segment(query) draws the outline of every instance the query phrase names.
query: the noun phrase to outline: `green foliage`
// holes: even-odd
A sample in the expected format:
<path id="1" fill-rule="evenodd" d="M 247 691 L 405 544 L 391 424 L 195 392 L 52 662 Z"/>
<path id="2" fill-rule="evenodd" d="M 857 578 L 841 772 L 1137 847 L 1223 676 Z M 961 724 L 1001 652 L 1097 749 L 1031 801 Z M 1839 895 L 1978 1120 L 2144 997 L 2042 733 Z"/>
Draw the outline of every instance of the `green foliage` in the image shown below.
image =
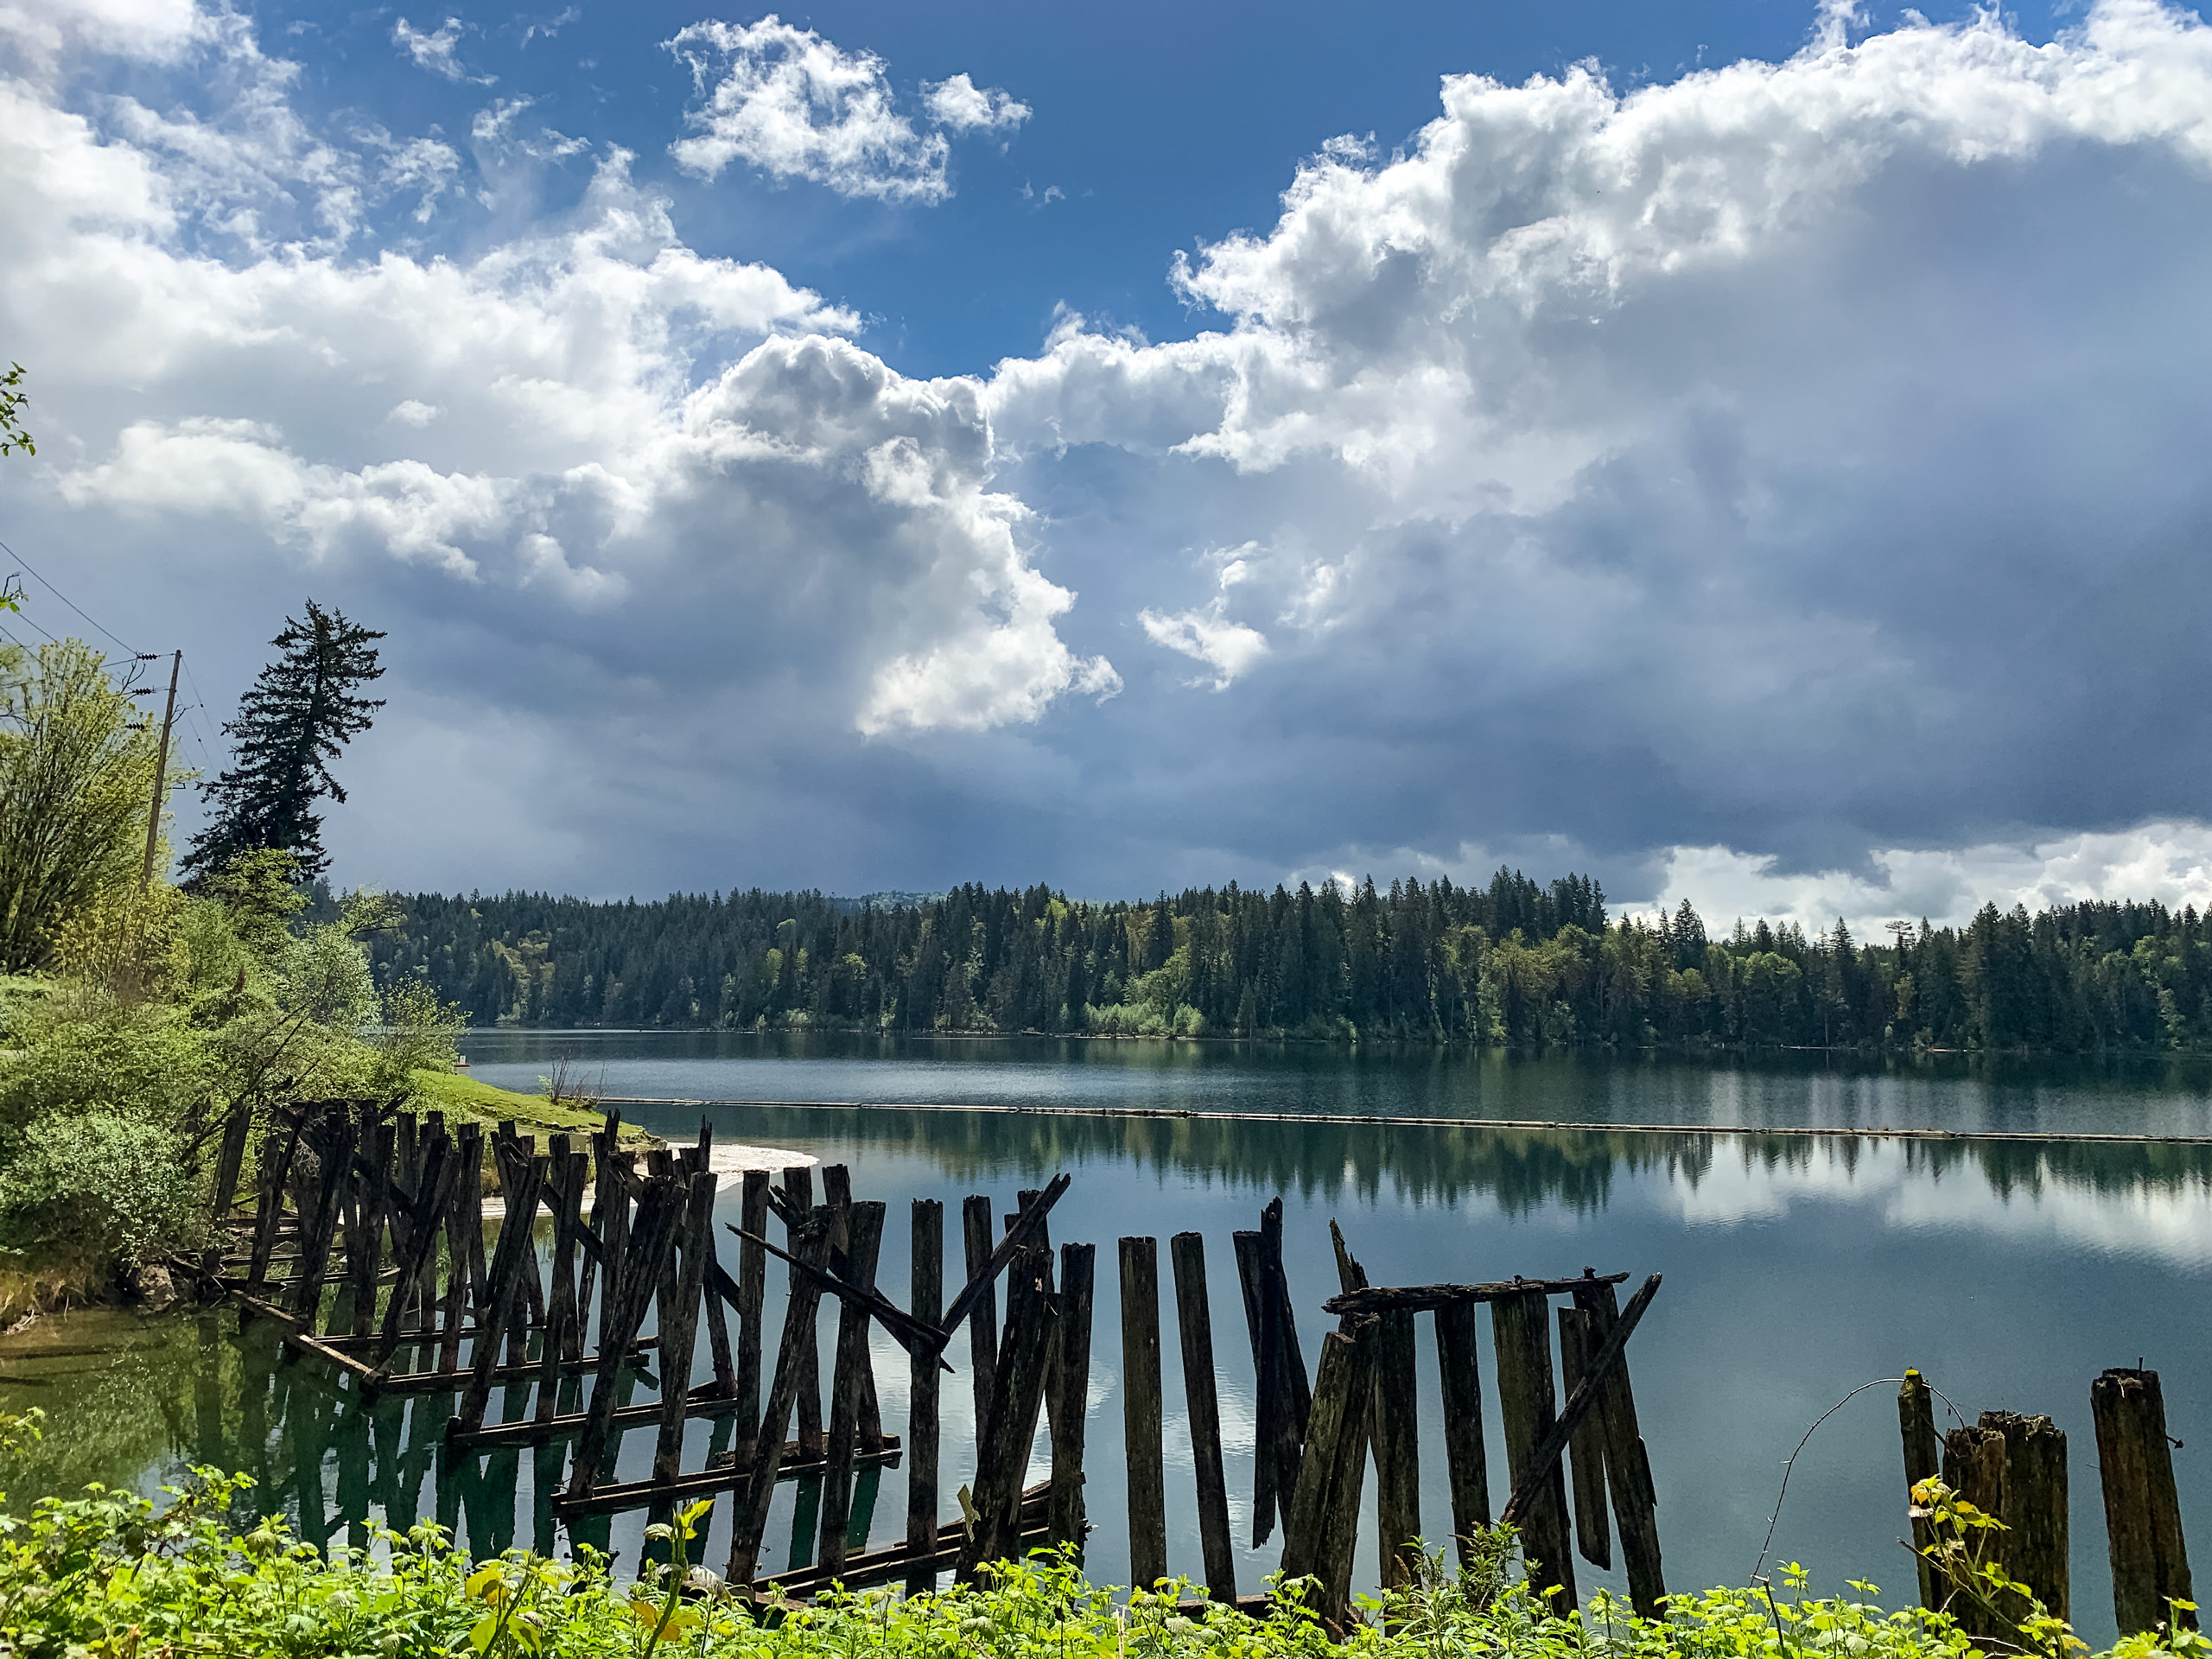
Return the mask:
<path id="1" fill-rule="evenodd" d="M 990 1585 L 906 1599 L 887 1589 L 830 1595 L 811 1605 L 779 1604 L 757 1618 L 686 1560 L 695 1509 L 662 1529 L 673 1559 L 633 1584 L 620 1584 L 588 1548 L 567 1564 L 516 1551 L 480 1564 L 455 1551 L 435 1525 L 377 1533 L 375 1554 L 336 1548 L 325 1557 L 267 1520 L 241 1533 L 230 1522 L 251 1483 L 202 1469 L 163 1506 L 95 1485 L 82 1498 L 41 1500 L 27 1518 L 0 1521 L 0 1650 L 16 1659 L 215 1652 L 241 1659 L 436 1659 L 480 1653 L 487 1659 L 1974 1659 L 1980 1651 L 1947 1614 L 1882 1611 L 1866 1584 L 1843 1599 L 1811 1596 L 1802 1569 L 1790 1569 L 1779 1598 L 1764 1587 L 1673 1598 L 1663 1620 L 1643 1621 L 1601 1592 L 1580 1614 L 1556 1619 L 1493 1550 L 1468 1574 L 1447 1574 L 1433 1557 L 1410 1588 L 1362 1605 L 1364 1614 L 1336 1645 L 1304 1604 L 1305 1584 L 1281 1586 L 1263 1618 L 1201 1600 L 1193 1586 L 1173 1580 L 1126 1596 L 1086 1583 L 1067 1559 L 1039 1555 L 996 1569 Z M 2123 1642 L 2113 1659 L 2204 1659 L 2205 1639 L 2186 1631 Z"/>
<path id="2" fill-rule="evenodd" d="M 405 978 L 385 991 L 381 998 L 382 1030 L 377 1038 L 378 1093 L 389 1095 L 408 1091 L 416 1073 L 450 1074 L 459 1057 L 458 1043 L 467 1020 L 458 1008 L 442 1003 L 424 976 Z"/>
<path id="3" fill-rule="evenodd" d="M 27 454 L 36 454 L 35 445 L 22 423 L 21 410 L 30 400 L 28 393 L 21 390 L 26 374 L 21 365 L 11 363 L 10 369 L 0 376 L 0 456 L 7 455 L 18 447 Z M 19 607 L 12 603 L 6 607 L 12 611 Z"/>
<path id="4" fill-rule="evenodd" d="M 194 839 L 183 865 L 196 889 L 207 876 L 232 866 L 241 853 L 276 849 L 296 855 L 301 876 L 319 876 L 327 865 L 314 803 L 325 798 L 342 803 L 346 795 L 327 768 L 353 738 L 367 729 L 381 701 L 361 697 L 358 690 L 383 674 L 374 642 L 385 637 L 308 601 L 305 621 L 291 619 L 271 643 L 280 654 L 259 673 L 224 733 L 234 738 L 235 765 L 204 788 L 212 805 L 209 821 Z"/>
<path id="5" fill-rule="evenodd" d="M 175 1136 L 162 1127 L 103 1111 L 46 1116 L 29 1125 L 20 1150 L 0 1173 L 0 1234 L 13 1249 L 72 1249 L 107 1257 L 127 1268 L 192 1246 L 199 1238 L 205 1204 L 192 1172 L 179 1160 Z"/>
<path id="6" fill-rule="evenodd" d="M 13 648 L 0 653 L 0 971 L 18 972 L 46 965 L 60 930 L 87 906 L 137 882 L 142 864 L 148 810 L 158 762 L 156 736 L 109 679 L 103 658 L 77 639 L 42 645 L 33 657 Z"/>
<path id="7" fill-rule="evenodd" d="M 175 1129 L 207 1099 L 224 1068 L 222 1055 L 209 1033 L 193 1026 L 179 1007 L 151 1003 L 87 1007 L 72 999 L 55 997 L 25 1006 L 10 1034 L 18 1053 L 0 1068 L 0 1155 L 12 1154 L 34 1120 L 52 1121 L 73 1114 L 105 1111 L 155 1128 Z"/>

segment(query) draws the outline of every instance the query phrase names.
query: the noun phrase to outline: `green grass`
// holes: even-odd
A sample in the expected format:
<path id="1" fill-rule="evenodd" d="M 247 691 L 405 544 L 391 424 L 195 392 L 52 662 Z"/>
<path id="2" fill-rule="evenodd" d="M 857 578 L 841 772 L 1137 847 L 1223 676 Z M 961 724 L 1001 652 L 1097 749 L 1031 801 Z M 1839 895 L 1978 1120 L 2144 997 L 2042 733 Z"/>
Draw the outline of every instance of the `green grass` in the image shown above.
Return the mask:
<path id="1" fill-rule="evenodd" d="M 604 1115 L 578 1107 L 555 1103 L 542 1095 L 528 1095 L 501 1089 L 462 1074 L 417 1069 L 411 1074 L 416 1101 L 423 1109 L 442 1112 L 450 1119 L 475 1122 L 488 1127 L 507 1121 L 516 1122 L 518 1130 L 541 1144 L 548 1135 L 563 1132 L 582 1135 L 604 1130 Z M 627 1124 L 622 1129 L 625 1144 L 658 1145 L 657 1139 Z"/>

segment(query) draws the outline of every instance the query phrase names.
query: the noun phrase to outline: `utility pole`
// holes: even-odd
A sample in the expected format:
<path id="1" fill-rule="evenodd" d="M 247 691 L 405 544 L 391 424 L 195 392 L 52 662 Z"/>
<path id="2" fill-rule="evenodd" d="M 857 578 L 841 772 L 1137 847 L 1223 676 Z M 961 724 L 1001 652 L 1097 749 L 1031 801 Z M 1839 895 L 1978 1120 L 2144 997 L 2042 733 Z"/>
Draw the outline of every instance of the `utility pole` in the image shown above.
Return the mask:
<path id="1" fill-rule="evenodd" d="M 166 803 L 167 787 L 166 772 L 181 664 L 181 648 L 173 653 L 172 669 L 159 747 L 156 772 L 153 787 L 142 876 L 142 891 L 149 889 L 154 868 L 160 819 Z"/>

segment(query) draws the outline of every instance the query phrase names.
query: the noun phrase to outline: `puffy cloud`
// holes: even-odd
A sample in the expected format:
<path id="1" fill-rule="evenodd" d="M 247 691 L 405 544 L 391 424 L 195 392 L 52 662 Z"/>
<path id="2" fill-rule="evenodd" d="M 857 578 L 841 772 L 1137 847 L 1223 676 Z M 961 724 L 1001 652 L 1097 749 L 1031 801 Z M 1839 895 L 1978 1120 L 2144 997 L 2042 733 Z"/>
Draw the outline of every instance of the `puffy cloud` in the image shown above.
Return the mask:
<path id="1" fill-rule="evenodd" d="M 1274 868 L 1332 868 L 1351 849 L 1525 845 L 1564 830 L 1623 896 L 1645 893 L 1668 846 L 1751 848 L 1784 871 L 1859 868 L 1872 849 L 2013 844 L 2212 810 L 2212 791 L 2190 766 L 2212 680 L 2187 620 L 2212 601 L 2212 495 L 2179 435 L 2212 419 L 2212 344 L 2189 274 L 2212 267 L 2212 33 L 2192 16 L 2136 0 L 2109 0 L 2050 45 L 2027 44 L 1988 14 L 1957 28 L 1915 22 L 1848 46 L 1831 30 L 1788 62 L 1739 64 L 1623 93 L 1586 67 L 1512 87 L 1474 75 L 1444 81 L 1441 113 L 1398 153 L 1339 142 L 1298 170 L 1274 226 L 1205 246 L 1175 276 L 1217 327 L 1159 345 L 1066 328 L 1035 359 L 1000 365 L 988 398 L 1011 487 L 1052 520 L 1057 560 L 1152 639 L 1199 656 L 1210 626 L 1263 631 L 1269 648 L 1199 709 L 1166 715 L 1181 683 L 1134 674 L 1120 715 L 1147 732 L 1159 778 L 1205 767 L 1223 785 L 1187 810 L 1164 786 L 1143 798 L 1162 837 L 1228 841 Z M 1209 539 L 1270 548 L 1234 596 L 1207 593 L 1180 563 L 1120 550 L 1187 545 L 1195 524 Z M 1337 770 L 1325 794 L 1297 786 L 1317 753 Z"/>
<path id="2" fill-rule="evenodd" d="M 933 122 L 953 131 L 1013 130 L 1028 118 L 1033 112 L 1030 107 L 999 88 L 977 89 L 968 73 L 956 73 L 944 82 L 924 86 L 925 104 Z"/>
<path id="3" fill-rule="evenodd" d="M 227 202 L 274 203 L 321 146 L 330 175 L 414 189 L 455 189 L 467 164 L 436 139 L 316 138 L 282 97 L 285 68 L 240 35 L 210 37 L 178 67 L 200 89 L 216 62 L 257 102 L 186 115 L 143 80 L 131 102 L 71 94 L 34 65 L 0 82 L 0 206 L 18 238 L 0 275 L 0 334 L 41 342 L 39 378 L 41 461 L 21 474 L 23 545 L 75 548 L 74 594 L 111 617 L 200 618 L 191 645 L 210 690 L 244 681 L 277 617 L 303 587 L 387 629 L 409 729 L 424 755 L 476 755 L 476 745 L 424 734 L 425 712 L 532 730 L 531 754 L 620 750 L 625 781 L 571 809 L 601 830 L 695 791 L 706 821 L 728 822 L 723 791 L 747 767 L 799 768 L 813 753 L 976 737 L 1039 721 L 1061 697 L 1110 695 L 1118 681 L 1103 654 L 1074 652 L 1058 632 L 1077 595 L 1038 569 L 1033 516 L 991 481 L 994 448 L 977 381 L 911 379 L 846 340 L 858 319 L 765 266 L 701 255 L 676 235 L 665 200 L 633 182 L 621 151 L 600 151 L 581 202 L 458 253 L 345 252 L 336 238 L 277 240 L 273 208 L 251 234 L 213 235 Z M 388 871 L 419 863 L 422 801 L 442 785 L 421 776 L 357 826 Z M 490 111 L 479 156 L 575 148 L 559 135 L 531 134 L 512 100 Z M 239 659 L 225 664 L 208 634 L 217 616 Z M 246 134 L 229 149 L 179 134 Z M 409 776 L 371 746 L 363 766 Z M 517 842 L 549 849 L 582 845 L 573 836 Z M 926 779 L 880 756 L 874 771 Z"/>
<path id="4" fill-rule="evenodd" d="M 404 16 L 397 19 L 391 39 L 416 67 L 451 81 L 491 86 L 497 79 L 493 76 L 471 76 L 459 60 L 456 49 L 465 26 L 460 18 L 448 16 L 435 32 L 415 28 Z"/>
<path id="5" fill-rule="evenodd" d="M 898 203 L 936 204 L 953 194 L 947 173 L 950 147 L 944 131 L 1009 130 L 1028 118 L 1030 109 L 998 89 L 978 89 L 964 72 L 925 91 L 927 130 L 899 110 L 882 60 L 870 52 L 851 52 L 771 14 L 747 26 L 709 21 L 684 28 L 666 44 L 690 69 L 702 102 L 689 113 L 696 135 L 671 144 L 671 152 L 685 169 L 713 180 L 734 162 L 743 161 L 774 178 L 810 180 L 842 194 Z"/>
<path id="6" fill-rule="evenodd" d="M 0 6 L 0 212 L 16 240 L 0 271 L 0 327 L 70 368 L 39 383 L 41 459 L 16 477 L 26 547 L 68 545 L 91 596 L 230 632 L 232 685 L 247 678 L 282 599 L 304 585 L 392 630 L 394 715 L 365 746 L 349 869 L 397 882 L 518 879 L 601 891 L 732 878 L 891 885 L 1040 874 L 1090 893 L 1303 872 L 1594 868 L 1618 901 L 1688 893 L 1709 914 L 1958 915 L 1981 899 L 2136 891 L 2196 901 L 2212 790 L 2192 765 L 2212 701 L 2196 618 L 2212 605 L 2212 503 L 2193 437 L 2212 422 L 2212 334 L 2200 316 L 2212 255 L 2212 30 L 2143 0 L 2107 0 L 2051 45 L 2029 46 L 1996 22 L 1904 28 L 1622 93 L 1586 69 L 1515 86 L 1459 76 L 1402 151 L 1341 140 L 1297 170 L 1274 225 L 1202 247 L 1174 276 L 1204 326 L 1157 344 L 1063 317 L 1039 353 L 973 379 L 903 377 L 855 341 L 861 318 L 762 265 L 699 253 L 620 152 L 533 125 L 524 99 L 493 103 L 459 149 L 435 135 L 332 137 L 296 109 L 291 73 L 234 14 L 111 1 L 31 10 Z M 737 162 L 889 202 L 942 200 L 950 133 L 1013 127 L 1013 100 L 956 76 L 902 108 L 881 62 L 768 18 L 678 35 L 701 94 L 677 158 L 706 176 Z M 495 823 L 432 849 L 418 827 L 448 796 Z M 566 161 L 582 200 L 532 213 L 531 180 Z M 450 861 L 505 843 L 535 862 L 511 870 Z"/>

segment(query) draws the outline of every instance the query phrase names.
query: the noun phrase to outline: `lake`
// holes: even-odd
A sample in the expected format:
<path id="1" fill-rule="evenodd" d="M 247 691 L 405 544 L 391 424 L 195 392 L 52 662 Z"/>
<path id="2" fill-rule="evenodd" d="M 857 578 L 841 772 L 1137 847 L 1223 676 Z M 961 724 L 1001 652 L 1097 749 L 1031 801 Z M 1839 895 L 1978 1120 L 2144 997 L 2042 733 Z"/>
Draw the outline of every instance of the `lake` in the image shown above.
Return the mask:
<path id="1" fill-rule="evenodd" d="M 1809 1137 L 1788 1129 L 1941 1129 L 1964 1135 L 2212 1135 L 2212 1078 L 2200 1062 L 1971 1064 L 1958 1057 L 1832 1065 L 1812 1055 L 1746 1062 L 1310 1049 L 1258 1045 L 764 1038 L 720 1033 L 483 1033 L 467 1042 L 473 1076 L 529 1090 L 556 1063 L 610 1095 L 768 1103 L 628 1106 L 625 1115 L 659 1134 L 775 1145 L 850 1166 L 856 1195 L 891 1205 L 880 1277 L 904 1299 L 910 1198 L 944 1199 L 988 1192 L 1001 1211 L 1062 1169 L 1074 1177 L 1051 1230 L 1100 1247 L 1087 1465 L 1092 1575 L 1117 1582 L 1127 1570 L 1115 1240 L 1196 1230 L 1205 1235 L 1234 1522 L 1249 1544 L 1254 1406 L 1230 1236 L 1282 1196 L 1288 1272 L 1310 1367 L 1336 1279 L 1327 1230 L 1333 1217 L 1377 1285 L 1621 1271 L 1666 1281 L 1628 1352 L 1654 1473 L 1670 1588 L 1742 1582 L 1758 1560 L 1785 1460 L 1814 1421 L 1857 1385 L 1916 1366 L 1961 1408 L 2049 1413 L 2070 1436 L 2074 1615 L 2085 1637 L 2108 1642 L 2113 1624 L 2088 1389 L 2100 1370 L 2143 1362 L 2163 1374 L 2185 1522 L 2211 1528 L 2212 1147 L 2072 1140 Z M 561 1479 L 557 1458 L 525 1452 L 484 1459 L 441 1480 L 435 1447 L 449 1402 L 387 1402 L 365 1412 L 226 1313 L 156 1320 L 109 1312 L 48 1321 L 0 1344 L 0 1408 L 47 1408 L 51 1438 L 1 1483 L 15 1502 L 98 1479 L 151 1490 L 196 1461 L 252 1471 L 261 1499 L 318 1540 L 356 1535 L 361 1520 L 442 1519 L 474 1550 L 556 1541 L 541 1497 Z M 1893 1385 L 1869 1389 L 1827 1421 L 1797 1459 L 1770 1559 L 1807 1562 L 1820 1589 L 1871 1577 L 1899 1605 L 1911 1598 Z M 1200 1560 L 1170 1290 L 1165 1346 L 1171 1567 L 1196 1575 Z M 1421 1322 L 1422 1518 L 1438 1537 L 1449 1529 L 1433 1340 Z M 974 1465 L 972 1385 L 963 1369 L 943 1382 L 945 1503 Z M 906 1357 L 879 1334 L 877 1376 L 887 1427 L 904 1419 Z M 905 1493 L 896 1469 L 883 1474 L 872 1530 L 880 1543 L 901 1533 Z M 786 1564 L 796 1487 L 783 1489 L 765 1567 Z M 1239 1588 L 1258 1589 L 1277 1549 L 1240 1551 Z M 644 1516 L 632 1515 L 602 1536 L 632 1562 Z M 1358 1580 L 1376 1580 L 1370 1476 Z M 643 1474 L 651 1436 L 630 1435 L 620 1475 Z M 1502 1504 L 1504 1457 L 1491 1407 L 1492 1501 Z M 715 1429 L 695 1422 L 685 1467 L 704 1461 Z M 719 1567 L 728 1532 L 722 1504 L 703 1558 Z M 1510 1119 L 1510 1128 L 1390 1120 Z M 1315 1123 L 1239 1113 L 1370 1119 Z M 1619 1580 L 1577 1561 L 1582 1585 Z M 783 1275 L 771 1271 L 772 1332 Z"/>

